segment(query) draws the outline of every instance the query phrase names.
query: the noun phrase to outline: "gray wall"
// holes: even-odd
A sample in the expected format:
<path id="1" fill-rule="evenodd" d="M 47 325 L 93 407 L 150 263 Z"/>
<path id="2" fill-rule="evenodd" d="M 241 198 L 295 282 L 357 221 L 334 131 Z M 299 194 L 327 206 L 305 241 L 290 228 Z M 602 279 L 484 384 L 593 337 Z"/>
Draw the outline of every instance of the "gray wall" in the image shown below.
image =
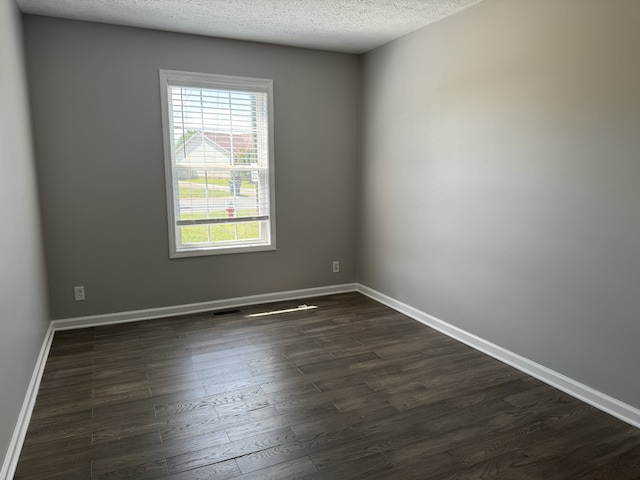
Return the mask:
<path id="1" fill-rule="evenodd" d="M 355 192 L 358 143 L 359 59 L 355 56 L 32 16 L 25 16 L 25 35 L 35 141 L 52 312 L 54 319 L 199 302 L 273 292 L 355 282 L 356 196 Z M 171 69 L 274 79 L 277 251 L 169 260 L 158 69 Z M 73 302 L 73 285 L 85 285 L 87 301 Z M 341 272 L 333 275 L 330 261 L 341 260 Z"/>
<path id="2" fill-rule="evenodd" d="M 358 278 L 361 283 L 640 408 L 640 385 L 638 377 L 640 326 L 640 172 L 640 1 L 486 0 L 465 11 L 367 54 L 364 60 L 363 149 L 360 172 Z"/>
<path id="3" fill-rule="evenodd" d="M 0 111 L 0 221 L 2 228 L 0 244 L 0 336 L 0 468 L 10 442 L 33 370 L 48 326 L 48 310 L 35 175 L 35 167 L 32 152 L 22 46 L 20 17 L 13 1 L 1 1 L 0 6 L 0 63 L 2 70 L 0 77 L 0 91 L 4 92 Z"/>

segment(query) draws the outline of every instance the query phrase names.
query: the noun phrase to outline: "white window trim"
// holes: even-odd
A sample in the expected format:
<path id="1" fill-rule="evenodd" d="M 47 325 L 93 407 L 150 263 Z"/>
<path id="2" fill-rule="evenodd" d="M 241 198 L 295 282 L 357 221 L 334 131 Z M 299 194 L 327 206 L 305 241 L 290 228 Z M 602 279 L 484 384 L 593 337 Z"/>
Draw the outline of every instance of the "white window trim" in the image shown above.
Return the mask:
<path id="1" fill-rule="evenodd" d="M 167 206 L 170 258 L 175 258 L 267 251 L 276 250 L 275 191 L 273 96 L 273 80 L 266 79 L 166 70 L 160 70 L 161 105 L 163 136 L 166 194 Z M 268 145 L 269 219 L 269 243 L 254 243 L 250 241 L 234 241 L 224 244 L 200 246 L 191 246 L 187 249 L 180 249 L 176 239 L 176 224 L 177 220 L 174 197 L 174 183 L 172 167 L 172 156 L 171 127 L 169 118 L 168 89 L 170 85 L 205 87 L 224 89 L 266 92 L 267 96 Z"/>

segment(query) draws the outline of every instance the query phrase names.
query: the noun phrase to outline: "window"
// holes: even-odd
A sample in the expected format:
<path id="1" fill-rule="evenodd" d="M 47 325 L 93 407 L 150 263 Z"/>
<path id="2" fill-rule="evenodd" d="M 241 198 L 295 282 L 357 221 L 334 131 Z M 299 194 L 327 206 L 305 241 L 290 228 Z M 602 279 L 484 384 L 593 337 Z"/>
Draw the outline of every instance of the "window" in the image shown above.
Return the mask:
<path id="1" fill-rule="evenodd" d="M 160 75 L 170 247 L 170 257 L 179 257 L 243 252 L 275 249 L 272 88 L 272 80 L 161 70 Z"/>

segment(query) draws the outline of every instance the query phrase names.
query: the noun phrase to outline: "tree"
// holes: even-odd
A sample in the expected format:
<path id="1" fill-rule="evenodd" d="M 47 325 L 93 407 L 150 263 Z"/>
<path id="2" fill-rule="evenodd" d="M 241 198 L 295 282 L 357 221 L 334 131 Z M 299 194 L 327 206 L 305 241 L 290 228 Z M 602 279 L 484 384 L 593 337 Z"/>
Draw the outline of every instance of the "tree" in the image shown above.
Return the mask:
<path id="1" fill-rule="evenodd" d="M 177 149 L 181 147 L 186 141 L 188 139 L 196 133 L 199 131 L 195 129 L 189 129 L 184 134 L 179 137 L 175 144 L 175 148 Z"/>

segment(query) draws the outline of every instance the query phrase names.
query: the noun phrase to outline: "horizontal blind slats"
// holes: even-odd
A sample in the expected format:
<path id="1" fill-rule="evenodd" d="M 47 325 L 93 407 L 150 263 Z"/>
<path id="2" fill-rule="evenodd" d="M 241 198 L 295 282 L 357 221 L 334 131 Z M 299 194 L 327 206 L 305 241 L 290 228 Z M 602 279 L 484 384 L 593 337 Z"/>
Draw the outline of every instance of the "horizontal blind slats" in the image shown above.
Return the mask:
<path id="1" fill-rule="evenodd" d="M 174 201 L 177 227 L 213 226 L 219 224 L 239 224 L 251 222 L 268 222 L 270 218 L 270 203 L 268 162 L 267 99 L 266 92 L 241 92 L 192 87 L 171 86 L 169 90 L 173 119 L 172 123 L 174 143 L 173 148 Z"/>

